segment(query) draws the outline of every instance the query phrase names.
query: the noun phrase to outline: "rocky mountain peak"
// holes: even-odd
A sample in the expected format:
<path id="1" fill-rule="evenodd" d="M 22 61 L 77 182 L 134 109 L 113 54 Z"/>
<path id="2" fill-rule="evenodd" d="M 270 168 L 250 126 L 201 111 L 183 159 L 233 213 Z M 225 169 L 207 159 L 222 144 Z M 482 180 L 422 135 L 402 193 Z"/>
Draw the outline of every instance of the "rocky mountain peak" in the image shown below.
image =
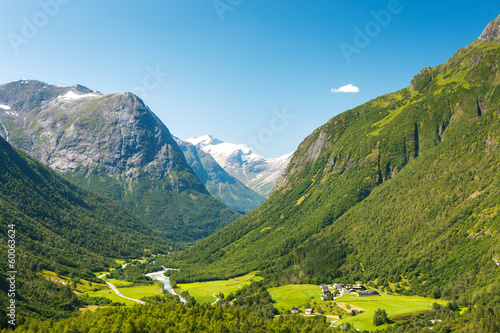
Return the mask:
<path id="1" fill-rule="evenodd" d="M 71 87 L 74 91 L 86 94 L 93 93 L 98 93 L 97 91 L 90 89 L 82 85 L 78 84 L 75 85 Z"/>
<path id="2" fill-rule="evenodd" d="M 224 142 L 216 138 L 211 135 L 202 135 L 204 136 L 200 136 L 189 138 L 187 141 L 196 146 L 200 147 L 208 145 L 214 145 L 223 143 Z"/>
<path id="3" fill-rule="evenodd" d="M 210 135 L 188 138 L 186 141 L 199 148 L 212 156 L 223 169 L 233 177 L 237 179 L 258 193 L 266 197 L 269 195 L 274 184 L 288 164 L 292 154 L 286 154 L 277 158 L 265 158 L 253 152 L 251 148 L 243 144 L 235 144 L 222 141 Z"/>
<path id="4" fill-rule="evenodd" d="M 168 129 L 141 99 L 132 93 L 103 94 L 81 85 L 62 87 L 35 81 L 24 80 L 0 85 L 0 135 L 13 145 L 17 146 L 54 170 L 64 172 L 65 176 L 89 189 L 117 200 L 135 213 L 150 227 L 170 239 L 185 242 L 194 242 L 216 231 L 241 216 L 212 197 L 188 164 L 183 154 Z"/>
<path id="5" fill-rule="evenodd" d="M 490 41 L 499 40 L 500 38 L 500 16 L 498 16 L 495 20 L 490 22 L 484 30 L 479 39 L 485 41 Z"/>
<path id="6" fill-rule="evenodd" d="M 152 179 L 164 179 L 176 166 L 179 170 L 189 168 L 182 160 L 182 155 L 166 127 L 143 102 L 139 97 L 129 93 L 103 95 L 82 85 L 76 85 L 69 87 L 60 87 L 33 80 L 26 80 L 8 83 L 0 87 L 0 104 L 4 107 L 0 112 L 1 129 L 0 135 L 12 138 L 12 143 L 22 148 L 41 161 L 57 171 L 66 172 L 87 168 L 91 170 L 99 165 L 110 176 L 126 175 L 127 179 L 134 179 L 141 174 Z M 19 133 L 18 137 L 9 136 L 8 133 Z"/>

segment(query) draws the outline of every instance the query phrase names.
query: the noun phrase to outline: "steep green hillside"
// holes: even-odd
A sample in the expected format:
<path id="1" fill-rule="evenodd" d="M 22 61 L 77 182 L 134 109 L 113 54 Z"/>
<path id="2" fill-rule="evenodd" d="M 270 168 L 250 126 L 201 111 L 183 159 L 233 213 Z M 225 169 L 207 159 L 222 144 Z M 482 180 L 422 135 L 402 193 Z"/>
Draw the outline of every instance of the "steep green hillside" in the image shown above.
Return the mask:
<path id="1" fill-rule="evenodd" d="M 200 180 L 211 194 L 229 207 L 237 211 L 246 213 L 260 205 L 266 198 L 245 185 L 237 179 L 229 175 L 215 160 L 211 155 L 205 152 L 200 148 L 182 140 L 176 139 L 176 140 L 187 161 Z"/>
<path id="2" fill-rule="evenodd" d="M 103 172 L 96 172 L 85 169 L 85 171 L 68 172 L 64 173 L 65 177 L 86 188 L 111 198 L 117 201 L 129 209 L 143 220 L 146 225 L 168 240 L 184 243 L 190 243 L 208 236 L 229 223 L 241 215 L 223 204 L 210 195 L 192 172 L 179 172 L 171 171 L 171 174 L 177 174 L 176 178 L 184 180 L 180 182 L 173 181 L 169 177 L 158 180 L 149 179 L 145 177 L 138 177 L 131 185 L 125 177 L 112 177 Z M 199 187 L 196 191 L 189 187 L 189 180 Z M 172 188 L 178 186 L 179 190 Z"/>
<path id="3" fill-rule="evenodd" d="M 15 230 L 16 259 L 15 270 L 18 272 L 16 282 L 17 315 L 22 316 L 54 318 L 68 315 L 76 306 L 75 295 L 67 288 L 47 280 L 39 274 L 44 269 L 53 271 L 62 275 L 71 276 L 96 282 L 93 272 L 102 270 L 115 264 L 113 258 L 139 257 L 144 255 L 144 250 L 154 253 L 165 253 L 171 249 L 168 243 L 164 242 L 142 223 L 138 218 L 123 207 L 111 200 L 83 189 L 69 182 L 25 153 L 11 146 L 0 137 L 0 223 L 1 251 L 5 256 L 1 261 L 0 283 L 2 304 L 6 304 L 8 286 L 6 282 L 7 263 L 7 244 L 8 230 Z"/>
<path id="4" fill-rule="evenodd" d="M 263 205 L 173 259 L 183 269 L 174 275 L 178 281 L 232 276 L 258 269 L 286 280 L 295 281 L 311 277 L 316 282 L 335 279 L 397 282 L 406 277 L 410 285 L 398 291 L 405 293 L 431 294 L 435 296 L 475 298 L 475 294 L 463 293 L 472 290 L 486 294 L 498 289 L 500 274 L 498 255 L 500 251 L 499 227 L 500 133 L 500 41 L 481 38 L 456 53 L 448 62 L 433 68 L 426 68 L 413 78 L 410 87 L 378 98 L 335 117 L 304 140 L 295 154 L 271 196 Z"/>

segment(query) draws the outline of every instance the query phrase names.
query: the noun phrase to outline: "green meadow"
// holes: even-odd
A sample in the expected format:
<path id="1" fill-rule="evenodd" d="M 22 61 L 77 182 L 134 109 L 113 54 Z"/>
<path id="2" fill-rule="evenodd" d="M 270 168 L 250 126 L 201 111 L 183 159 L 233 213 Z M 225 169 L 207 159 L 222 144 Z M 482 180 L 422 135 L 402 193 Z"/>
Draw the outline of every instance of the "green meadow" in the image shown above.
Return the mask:
<path id="1" fill-rule="evenodd" d="M 85 293 L 90 297 L 102 297 L 110 299 L 113 302 L 117 302 L 122 303 L 126 305 L 134 305 L 139 303 L 126 299 L 122 298 L 115 294 L 113 290 L 109 289 L 101 289 L 101 290 L 89 292 Z"/>
<path id="2" fill-rule="evenodd" d="M 304 309 L 300 306 L 308 302 L 315 301 L 321 301 L 322 291 L 319 285 L 301 284 L 290 284 L 292 285 L 287 285 L 268 289 L 269 292 L 272 298 L 275 302 L 275 308 L 279 310 L 279 311 L 290 310 L 294 307 L 301 307 L 303 311 Z"/>
<path id="3" fill-rule="evenodd" d="M 159 285 L 155 284 L 151 285 L 141 286 L 128 287 L 124 287 L 120 288 L 117 286 L 118 289 L 122 295 L 139 300 L 144 297 L 148 297 L 162 294 Z"/>
<path id="4" fill-rule="evenodd" d="M 77 295 L 78 294 L 84 293 L 92 290 L 97 287 L 103 287 L 104 284 L 91 283 L 90 281 L 83 279 L 78 279 L 78 281 L 75 288 L 73 288 L 72 280 L 66 276 L 59 276 L 54 272 L 46 270 L 42 270 L 40 275 L 49 280 L 55 283 L 59 283 L 63 282 L 68 285 L 72 286 L 72 290 L 73 289 Z"/>
<path id="5" fill-rule="evenodd" d="M 355 328 L 363 330 L 372 330 L 387 327 L 388 325 L 382 325 L 377 327 L 373 325 L 373 318 L 374 314 L 377 309 L 384 309 L 389 317 L 401 314 L 419 312 L 419 311 L 431 309 L 433 303 L 446 304 L 447 302 L 430 298 L 426 298 L 413 296 L 394 296 L 386 294 L 382 294 L 379 296 L 357 297 L 356 295 L 348 294 L 336 299 L 337 302 L 341 302 L 355 306 L 364 310 L 364 312 L 358 315 L 345 318 L 335 323 L 336 326 L 345 323 L 351 323 Z"/>
<path id="6" fill-rule="evenodd" d="M 246 275 L 227 280 L 223 280 L 204 282 L 197 283 L 179 284 L 178 287 L 181 292 L 187 290 L 191 296 L 195 298 L 198 303 L 212 303 L 216 301 L 216 299 L 213 295 L 221 292 L 225 295 L 227 295 L 231 292 L 237 290 L 243 286 L 248 285 L 253 281 L 257 281 L 262 280 L 263 277 L 255 276 L 255 271 Z"/>
<path id="7" fill-rule="evenodd" d="M 112 284 L 118 288 L 131 285 L 133 283 L 122 280 L 115 279 L 111 279 L 107 278 L 109 279 L 104 279 L 108 282 Z"/>

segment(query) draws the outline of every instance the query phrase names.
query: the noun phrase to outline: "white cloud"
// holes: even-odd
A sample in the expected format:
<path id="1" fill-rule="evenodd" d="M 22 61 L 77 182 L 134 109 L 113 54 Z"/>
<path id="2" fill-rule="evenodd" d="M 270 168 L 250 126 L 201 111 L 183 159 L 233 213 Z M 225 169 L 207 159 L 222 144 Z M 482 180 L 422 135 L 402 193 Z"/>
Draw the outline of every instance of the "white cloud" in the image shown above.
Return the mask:
<path id="1" fill-rule="evenodd" d="M 358 87 L 357 87 L 352 84 L 348 84 L 337 89 L 332 88 L 330 92 L 333 93 L 357 93 L 360 91 Z"/>

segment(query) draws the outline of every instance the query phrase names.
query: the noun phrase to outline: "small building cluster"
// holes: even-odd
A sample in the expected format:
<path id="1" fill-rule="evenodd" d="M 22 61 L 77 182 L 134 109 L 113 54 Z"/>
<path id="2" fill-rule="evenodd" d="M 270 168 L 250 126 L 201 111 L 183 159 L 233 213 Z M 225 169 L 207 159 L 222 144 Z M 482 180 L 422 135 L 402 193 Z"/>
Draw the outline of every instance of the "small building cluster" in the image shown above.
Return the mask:
<path id="1" fill-rule="evenodd" d="M 370 290 L 372 291 L 360 292 L 362 291 L 358 292 L 357 293 L 358 298 L 360 296 L 380 296 L 380 294 L 375 290 Z"/>
<path id="2" fill-rule="evenodd" d="M 322 293 L 321 300 L 326 301 L 331 298 L 332 295 L 351 294 L 355 294 L 359 297 L 372 296 L 380 296 L 379 292 L 375 290 L 370 290 L 368 291 L 366 287 L 360 284 L 357 284 L 353 286 L 335 283 L 330 287 L 325 284 L 321 284 Z M 304 315 L 314 315 L 314 310 L 310 308 L 306 308 L 304 311 Z M 292 314 L 297 314 L 302 313 L 300 309 L 294 306 L 291 311 Z M 335 298 L 332 299 L 335 301 Z"/>
<path id="3" fill-rule="evenodd" d="M 329 289 L 327 285 L 323 284 L 321 286 L 323 295 L 321 296 L 321 300 L 326 301 L 328 298 L 332 293 Z"/>
<path id="4" fill-rule="evenodd" d="M 348 293 L 355 294 L 358 296 L 379 296 L 380 294 L 375 290 L 367 291 L 366 287 L 360 284 L 357 284 L 353 286 L 336 283 L 332 285 L 333 289 L 339 292 L 339 293 L 346 294 Z"/>

